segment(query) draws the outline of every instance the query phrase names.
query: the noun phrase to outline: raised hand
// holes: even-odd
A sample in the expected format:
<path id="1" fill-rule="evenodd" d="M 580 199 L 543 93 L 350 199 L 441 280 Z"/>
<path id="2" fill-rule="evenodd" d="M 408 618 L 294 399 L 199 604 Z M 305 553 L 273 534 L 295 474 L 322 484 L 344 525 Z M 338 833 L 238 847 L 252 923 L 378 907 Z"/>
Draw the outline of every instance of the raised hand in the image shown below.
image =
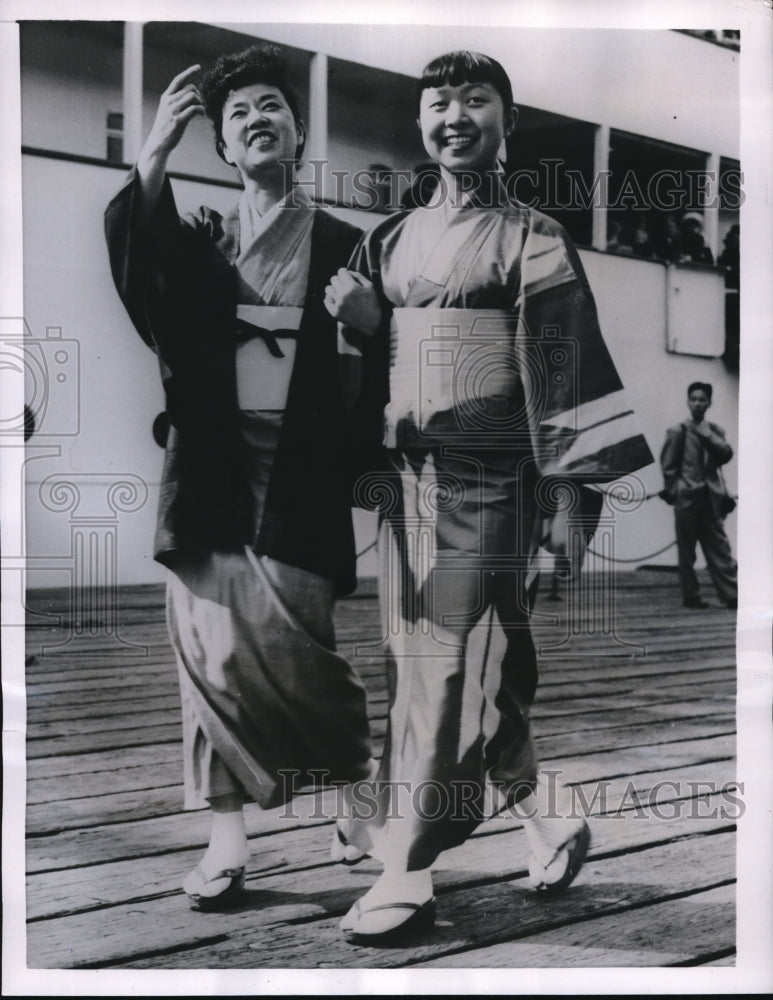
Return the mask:
<path id="1" fill-rule="evenodd" d="M 140 224 L 144 225 L 148 220 L 159 198 L 163 183 L 168 157 L 181 140 L 186 128 L 192 119 L 205 113 L 198 89 L 192 81 L 202 68 L 197 64 L 187 68 L 175 77 L 161 96 L 154 124 L 137 161 L 137 172 L 140 180 L 141 202 Z"/>
<path id="2" fill-rule="evenodd" d="M 161 96 L 154 124 L 145 145 L 149 153 L 153 152 L 168 156 L 179 143 L 188 125 L 192 119 L 205 113 L 201 97 L 193 79 L 200 71 L 201 66 L 197 64 L 187 68 L 175 77 Z"/>
<path id="3" fill-rule="evenodd" d="M 367 335 L 375 334 L 381 322 L 382 310 L 378 297 L 372 284 L 364 275 L 341 267 L 326 288 L 324 304 L 331 315 L 347 326 L 352 327 Z"/>

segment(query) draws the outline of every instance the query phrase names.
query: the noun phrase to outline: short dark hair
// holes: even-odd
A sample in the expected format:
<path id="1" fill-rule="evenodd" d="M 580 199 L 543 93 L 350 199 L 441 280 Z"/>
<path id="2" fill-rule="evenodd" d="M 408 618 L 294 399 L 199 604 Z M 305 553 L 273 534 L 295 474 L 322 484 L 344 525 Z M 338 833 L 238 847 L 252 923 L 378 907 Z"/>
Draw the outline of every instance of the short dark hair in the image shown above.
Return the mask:
<path id="1" fill-rule="evenodd" d="M 514 106 L 512 86 L 507 73 L 499 62 L 484 54 L 467 50 L 459 50 L 442 55 L 431 61 L 425 68 L 418 82 L 416 94 L 417 105 L 420 105 L 421 95 L 424 90 L 446 85 L 457 86 L 463 83 L 490 83 L 500 95 L 506 112 Z"/>
<path id="2" fill-rule="evenodd" d="M 213 66 L 202 79 L 199 89 L 207 115 L 213 122 L 215 133 L 215 143 L 218 154 L 223 158 L 222 113 L 228 95 L 233 91 L 252 84 L 260 83 L 276 87 L 283 95 L 296 122 L 302 122 L 299 100 L 288 78 L 286 62 L 280 49 L 273 44 L 261 42 L 237 53 L 221 55 Z M 296 148 L 296 156 L 300 159 L 305 145 L 305 135 Z"/>
<path id="3" fill-rule="evenodd" d="M 694 390 L 700 390 L 704 392 L 711 403 L 712 397 L 713 389 L 711 384 L 697 381 L 689 385 L 687 393 L 688 397 L 691 395 Z"/>

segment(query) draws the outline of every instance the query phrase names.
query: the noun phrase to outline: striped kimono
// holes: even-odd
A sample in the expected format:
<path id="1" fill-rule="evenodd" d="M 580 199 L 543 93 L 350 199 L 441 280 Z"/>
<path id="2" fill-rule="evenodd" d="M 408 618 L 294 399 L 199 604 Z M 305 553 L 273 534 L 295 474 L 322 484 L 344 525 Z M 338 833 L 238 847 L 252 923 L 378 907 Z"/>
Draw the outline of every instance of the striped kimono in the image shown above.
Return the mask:
<path id="1" fill-rule="evenodd" d="M 502 201 L 484 208 L 469 199 L 459 208 L 444 203 L 389 218 L 363 237 L 351 265 L 373 281 L 385 314 L 380 334 L 364 344 L 354 331 L 340 329 L 349 399 L 356 399 L 358 379 L 365 424 L 368 408 L 386 447 L 387 468 L 364 475 L 357 486 L 360 502 L 375 501 L 381 512 L 380 544 L 383 633 L 389 652 L 390 715 L 387 742 L 374 794 L 351 825 L 348 837 L 362 849 L 411 870 L 429 867 L 442 850 L 463 842 L 479 821 L 533 789 L 537 766 L 529 731 L 529 711 L 537 686 L 537 666 L 529 619 L 535 591 L 534 559 L 544 518 L 563 478 L 575 484 L 611 481 L 653 461 L 626 403 L 622 386 L 599 329 L 594 302 L 576 251 L 561 227 L 540 213 Z"/>

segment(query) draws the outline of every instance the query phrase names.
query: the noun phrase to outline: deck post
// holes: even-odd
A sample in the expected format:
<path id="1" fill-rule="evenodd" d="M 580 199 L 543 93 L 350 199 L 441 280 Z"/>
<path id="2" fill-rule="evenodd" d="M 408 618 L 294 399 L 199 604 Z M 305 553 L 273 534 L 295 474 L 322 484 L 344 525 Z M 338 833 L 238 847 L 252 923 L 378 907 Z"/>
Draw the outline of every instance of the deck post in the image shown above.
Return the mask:
<path id="1" fill-rule="evenodd" d="M 602 251 L 606 249 L 607 237 L 607 199 L 610 141 L 610 126 L 602 124 L 596 127 L 594 138 L 593 183 L 593 191 L 598 180 L 598 189 L 601 196 L 597 198 L 599 204 L 594 203 L 592 209 L 592 248 Z"/>
<path id="2" fill-rule="evenodd" d="M 309 70 L 309 132 L 305 155 L 306 161 L 312 165 L 315 197 L 323 197 L 327 194 L 328 178 L 328 59 L 326 54 L 316 52 L 311 55 Z"/>
<path id="3" fill-rule="evenodd" d="M 708 153 L 706 161 L 707 176 L 709 181 L 706 188 L 703 207 L 704 217 L 704 238 L 706 246 L 710 249 L 715 261 L 719 252 L 719 193 L 720 158 L 718 153 Z"/>
<path id="4" fill-rule="evenodd" d="M 143 22 L 124 22 L 123 68 L 123 158 L 125 162 L 136 163 L 141 150 L 143 137 Z"/>

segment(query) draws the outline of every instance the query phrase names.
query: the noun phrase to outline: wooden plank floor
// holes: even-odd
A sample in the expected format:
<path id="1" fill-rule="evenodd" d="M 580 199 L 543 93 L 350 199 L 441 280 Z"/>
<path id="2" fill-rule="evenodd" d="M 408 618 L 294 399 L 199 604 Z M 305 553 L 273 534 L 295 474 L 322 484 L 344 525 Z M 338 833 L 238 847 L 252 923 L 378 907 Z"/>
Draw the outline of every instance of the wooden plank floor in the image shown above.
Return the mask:
<path id="1" fill-rule="evenodd" d="M 207 813 L 182 811 L 180 720 L 174 661 L 166 639 L 161 588 L 140 586 L 120 592 L 118 635 L 101 629 L 83 633 L 62 592 L 30 595 L 33 609 L 59 615 L 58 624 L 45 626 L 34 616 L 28 629 L 27 965 L 31 969 L 450 968 L 683 966 L 733 964 L 735 949 L 734 831 L 738 800 L 734 788 L 735 614 L 722 607 L 687 612 L 680 605 L 675 574 L 643 571 L 618 576 L 612 614 L 580 617 L 574 630 L 567 625 L 567 603 L 538 599 L 536 638 L 543 650 L 540 687 L 532 719 L 542 766 L 564 773 L 591 814 L 593 841 L 588 862 L 573 887 L 556 899 L 537 897 L 527 886 L 524 830 L 512 816 L 500 816 L 483 825 L 465 845 L 443 855 L 437 867 L 438 922 L 432 934 L 404 948 L 372 949 L 345 944 L 336 926 L 341 916 L 379 873 L 373 861 L 348 870 L 327 860 L 335 804 L 329 795 L 300 795 L 289 810 L 246 809 L 252 849 L 245 900 L 231 913 L 207 915 L 190 910 L 178 886 L 207 843 Z M 339 646 L 358 665 L 367 685 L 374 732 L 380 744 L 385 731 L 386 702 L 376 600 L 367 586 L 363 595 L 341 602 L 337 614 Z"/>

